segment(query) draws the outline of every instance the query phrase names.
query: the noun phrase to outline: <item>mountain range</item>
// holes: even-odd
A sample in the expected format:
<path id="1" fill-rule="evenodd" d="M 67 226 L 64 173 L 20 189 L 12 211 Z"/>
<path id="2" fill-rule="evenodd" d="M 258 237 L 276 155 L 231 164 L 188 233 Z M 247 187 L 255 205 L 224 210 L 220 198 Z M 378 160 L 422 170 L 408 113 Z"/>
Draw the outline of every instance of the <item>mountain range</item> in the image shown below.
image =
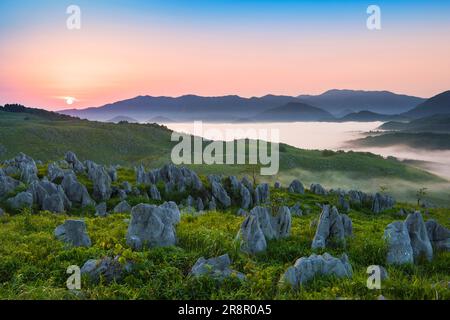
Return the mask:
<path id="1" fill-rule="evenodd" d="M 298 96 L 268 95 L 261 97 L 246 98 L 232 95 L 217 97 L 205 97 L 194 95 L 186 95 L 178 97 L 165 97 L 141 96 L 100 106 L 77 110 L 78 109 L 61 110 L 60 113 L 87 119 L 105 121 L 115 117 L 127 117 L 141 120 L 167 118 L 173 121 L 187 121 L 198 120 L 223 122 L 224 121 L 361 121 L 384 121 L 408 118 L 407 112 L 429 101 L 422 98 L 398 94 L 386 91 L 330 90 L 320 95 L 302 95 Z M 431 102 L 436 105 L 440 102 Z M 395 116 L 401 114 L 400 118 Z"/>

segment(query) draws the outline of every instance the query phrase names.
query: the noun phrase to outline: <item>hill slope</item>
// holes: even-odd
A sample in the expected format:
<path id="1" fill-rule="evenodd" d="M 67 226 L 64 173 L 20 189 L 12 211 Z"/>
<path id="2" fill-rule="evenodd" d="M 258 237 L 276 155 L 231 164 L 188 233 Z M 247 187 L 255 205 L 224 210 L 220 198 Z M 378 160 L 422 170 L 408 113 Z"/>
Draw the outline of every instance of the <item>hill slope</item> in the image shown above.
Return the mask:
<path id="1" fill-rule="evenodd" d="M 431 116 L 439 114 L 450 114 L 450 90 L 439 94 L 427 100 L 419 105 L 413 109 L 403 114 L 404 116 L 415 119 L 418 118 Z"/>
<path id="2" fill-rule="evenodd" d="M 400 122 L 394 121 L 388 122 L 378 127 L 383 130 L 397 131 L 420 132 L 425 132 L 450 133 L 450 114 L 448 115 L 436 115 L 429 117 L 421 118 L 414 120 L 410 122 Z"/>

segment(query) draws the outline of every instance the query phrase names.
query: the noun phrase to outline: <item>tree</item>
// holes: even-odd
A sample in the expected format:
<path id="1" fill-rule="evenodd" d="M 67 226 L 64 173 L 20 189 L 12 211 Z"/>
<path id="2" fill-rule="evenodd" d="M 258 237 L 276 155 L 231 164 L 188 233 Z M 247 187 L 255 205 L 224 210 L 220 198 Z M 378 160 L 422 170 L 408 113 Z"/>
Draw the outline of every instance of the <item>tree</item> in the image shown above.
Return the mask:
<path id="1" fill-rule="evenodd" d="M 427 193 L 427 188 L 420 188 L 416 193 L 417 201 L 417 205 L 420 206 L 420 203 L 426 195 Z"/>

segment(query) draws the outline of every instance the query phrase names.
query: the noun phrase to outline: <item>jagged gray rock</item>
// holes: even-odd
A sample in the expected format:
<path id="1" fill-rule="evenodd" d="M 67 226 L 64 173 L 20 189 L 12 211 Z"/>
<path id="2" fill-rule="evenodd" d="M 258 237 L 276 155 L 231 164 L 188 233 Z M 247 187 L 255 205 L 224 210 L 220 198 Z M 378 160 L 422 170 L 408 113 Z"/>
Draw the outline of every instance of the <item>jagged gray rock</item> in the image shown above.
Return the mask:
<path id="1" fill-rule="evenodd" d="M 48 180 L 52 182 L 56 180 L 57 179 L 61 179 L 64 177 L 65 171 L 59 167 L 57 163 L 53 162 L 54 163 L 50 163 L 47 168 L 47 176 Z"/>
<path id="2" fill-rule="evenodd" d="M 300 194 L 304 194 L 304 187 L 302 183 L 298 180 L 296 179 L 292 181 L 288 189 L 289 192 L 292 193 Z"/>
<path id="3" fill-rule="evenodd" d="M 71 208 L 71 202 L 67 197 L 62 187 L 53 183 L 49 181 L 45 178 L 41 181 L 37 180 L 32 182 L 29 187 L 27 191 L 32 194 L 34 203 L 36 203 L 40 209 L 49 211 L 55 213 L 61 213 L 66 211 Z"/>
<path id="4" fill-rule="evenodd" d="M 73 170 L 77 173 L 81 173 L 85 171 L 85 168 L 81 161 L 79 161 L 75 153 L 71 151 L 68 151 L 65 155 L 65 160 Z"/>
<path id="5" fill-rule="evenodd" d="M 412 249 L 409 235 L 408 230 L 405 223 L 401 221 L 396 221 L 388 225 L 384 232 L 384 238 L 386 241 L 388 246 L 387 261 L 388 264 L 406 264 L 413 263 L 414 260 L 413 255 L 413 249 Z"/>
<path id="6" fill-rule="evenodd" d="M 215 211 L 217 209 L 217 205 L 214 197 L 212 197 L 208 204 L 208 209 L 211 211 Z"/>
<path id="7" fill-rule="evenodd" d="M 7 200 L 7 203 L 10 208 L 16 210 L 26 208 L 31 208 L 33 204 L 33 197 L 31 193 L 29 192 L 20 192 L 15 196 Z"/>
<path id="8" fill-rule="evenodd" d="M 63 224 L 57 227 L 54 232 L 55 236 L 57 239 L 75 247 L 91 247 L 91 241 L 88 234 L 85 222 L 81 220 L 66 220 Z"/>
<path id="9" fill-rule="evenodd" d="M 196 203 L 196 207 L 197 211 L 202 211 L 204 210 L 204 206 L 203 201 L 201 198 L 197 198 Z"/>
<path id="10" fill-rule="evenodd" d="M 439 224 L 436 220 L 430 219 L 425 223 L 429 239 L 433 247 L 438 250 L 450 251 L 450 230 L 446 228 Z"/>
<path id="11" fill-rule="evenodd" d="M 244 186 L 251 192 L 249 193 L 253 193 L 254 192 L 254 188 L 253 183 L 247 176 L 244 176 L 241 181 Z"/>
<path id="12" fill-rule="evenodd" d="M 123 264 L 119 262 L 120 256 L 117 256 L 113 258 L 109 257 L 105 257 L 100 259 L 91 259 L 85 262 L 81 269 L 81 274 L 87 276 L 92 282 L 97 283 L 102 279 L 103 279 L 108 283 L 119 281 L 123 276 L 123 274 L 127 272 L 131 272 L 132 268 L 132 264 L 130 263 Z"/>
<path id="13" fill-rule="evenodd" d="M 392 196 L 380 194 L 381 193 L 376 193 L 373 199 L 372 210 L 375 213 L 379 213 L 386 210 L 390 209 L 394 206 L 396 202 L 394 198 Z"/>
<path id="14" fill-rule="evenodd" d="M 348 200 L 346 200 L 344 195 L 340 194 L 338 196 L 339 207 L 340 206 L 344 212 L 349 212 L 350 210 L 350 204 Z"/>
<path id="15" fill-rule="evenodd" d="M 196 277 L 205 276 L 210 277 L 214 279 L 221 280 L 234 276 L 242 280 L 246 278 L 244 274 L 235 271 L 230 268 L 231 260 L 227 254 L 214 258 L 206 259 L 203 257 L 199 258 L 191 270 L 190 275 Z"/>
<path id="16" fill-rule="evenodd" d="M 140 250 L 145 247 L 171 246 L 176 244 L 176 237 L 175 226 L 180 220 L 180 212 L 176 204 L 172 202 L 168 202 L 158 207 L 153 205 L 144 204 L 140 204 L 132 208 L 131 215 L 131 219 L 126 238 L 129 246 L 136 250 Z"/>
<path id="17" fill-rule="evenodd" d="M 112 191 L 111 184 L 112 182 L 110 177 L 106 170 L 103 166 L 95 164 L 96 163 L 92 163 L 88 167 L 88 173 L 89 177 L 93 184 L 93 197 L 98 201 L 105 201 L 110 199 Z"/>
<path id="18" fill-rule="evenodd" d="M 113 212 L 116 213 L 123 213 L 130 212 L 132 208 L 131 207 L 125 199 L 124 201 L 122 201 L 114 207 Z"/>
<path id="19" fill-rule="evenodd" d="M 231 189 L 234 194 L 238 193 L 240 188 L 240 183 L 236 177 L 237 176 L 230 176 L 229 178 Z"/>
<path id="20" fill-rule="evenodd" d="M 284 206 L 283 206 L 279 208 L 277 216 L 273 217 L 273 221 L 272 222 L 274 230 L 275 230 L 276 238 L 285 238 L 289 236 L 290 234 L 292 220 L 291 213 L 288 207 Z"/>
<path id="21" fill-rule="evenodd" d="M 238 236 L 239 241 L 240 239 L 240 247 L 241 251 L 251 254 L 259 253 L 265 251 L 267 247 L 266 239 L 263 232 L 260 227 L 259 221 L 257 216 L 249 214 L 242 224 Z"/>
<path id="22" fill-rule="evenodd" d="M 255 189 L 254 193 L 255 203 L 257 205 L 265 204 L 269 204 L 270 202 L 270 194 L 269 185 L 266 183 L 265 183 L 258 185 Z"/>
<path id="23" fill-rule="evenodd" d="M 3 171 L 4 170 L 0 170 L 0 198 L 2 198 L 6 196 L 10 193 L 14 191 L 20 184 L 20 181 L 6 175 Z"/>
<path id="24" fill-rule="evenodd" d="M 408 215 L 404 223 L 408 231 L 411 245 L 413 252 L 414 261 L 418 261 L 421 257 L 425 257 L 429 261 L 431 261 L 433 257 L 433 251 L 431 243 L 428 237 L 427 229 L 423 220 L 421 213 L 417 211 L 417 212 Z"/>
<path id="25" fill-rule="evenodd" d="M 85 186 L 79 182 L 77 180 L 76 176 L 72 173 L 66 172 L 62 181 L 61 184 L 67 197 L 72 203 L 76 203 L 80 204 L 83 208 L 90 205 L 95 205 L 95 202 L 91 198 Z"/>
<path id="26" fill-rule="evenodd" d="M 290 208 L 291 215 L 294 216 L 303 216 L 303 210 L 301 209 L 301 205 L 298 201 L 296 204 L 295 202 L 295 205 Z"/>
<path id="27" fill-rule="evenodd" d="M 329 193 L 319 184 L 311 184 L 310 189 L 311 192 L 318 195 L 326 195 Z"/>
<path id="28" fill-rule="evenodd" d="M 245 209 L 249 209 L 251 206 L 253 202 L 252 200 L 252 196 L 250 192 L 247 188 L 243 183 L 239 183 L 239 193 L 241 197 L 241 208 Z"/>
<path id="29" fill-rule="evenodd" d="M 118 180 L 118 176 L 117 169 L 115 166 L 110 166 L 107 170 L 107 172 L 112 182 L 114 182 Z"/>
<path id="30" fill-rule="evenodd" d="M 325 252 L 323 255 L 318 255 L 314 254 L 308 257 L 303 257 L 297 260 L 293 266 L 288 268 L 287 270 L 281 278 L 281 283 L 296 289 L 303 285 L 317 276 L 327 276 L 332 275 L 338 278 L 352 277 L 352 268 L 349 262 L 347 255 L 343 254 L 340 258 L 336 258 Z"/>
<path id="31" fill-rule="evenodd" d="M 221 184 L 214 180 L 213 179 L 211 184 L 212 192 L 212 193 L 214 197 L 223 207 L 228 208 L 231 204 L 231 199 Z"/>
<path id="32" fill-rule="evenodd" d="M 250 212 L 250 215 L 254 215 L 256 217 L 260 227 L 266 239 L 269 240 L 276 238 L 277 236 L 276 232 L 274 228 L 271 214 L 268 208 L 264 207 L 256 206 L 258 207 L 254 207 Z"/>
<path id="33" fill-rule="evenodd" d="M 96 209 L 95 216 L 102 217 L 106 217 L 108 215 L 107 210 L 107 204 L 104 202 L 103 202 L 99 204 L 94 208 Z"/>
<path id="34" fill-rule="evenodd" d="M 152 184 L 149 191 L 151 199 L 158 201 L 162 200 L 161 199 L 161 195 L 156 185 Z"/>
<path id="35" fill-rule="evenodd" d="M 245 210 L 241 208 L 239 209 L 238 210 L 236 214 L 238 216 L 242 216 L 244 217 L 248 215 L 248 212 Z"/>
<path id="36" fill-rule="evenodd" d="M 345 237 L 351 236 L 352 228 L 352 224 L 350 219 L 348 216 L 339 214 L 339 213 L 336 207 L 332 207 L 331 210 L 329 205 L 323 205 L 322 208 L 322 213 L 321 213 L 316 231 L 312 244 L 312 249 L 323 248 L 327 247 L 330 241 L 336 241 L 345 244 Z"/>

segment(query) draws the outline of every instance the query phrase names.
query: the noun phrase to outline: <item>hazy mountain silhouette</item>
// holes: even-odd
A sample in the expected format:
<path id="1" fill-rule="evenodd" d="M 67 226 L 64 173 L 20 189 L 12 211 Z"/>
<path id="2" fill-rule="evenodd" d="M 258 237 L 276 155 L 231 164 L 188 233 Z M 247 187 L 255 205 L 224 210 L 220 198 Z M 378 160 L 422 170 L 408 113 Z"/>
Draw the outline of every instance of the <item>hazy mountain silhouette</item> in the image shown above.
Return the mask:
<path id="1" fill-rule="evenodd" d="M 282 122 L 291 121 L 331 121 L 336 120 L 330 113 L 319 108 L 302 103 L 298 102 L 291 102 L 287 104 L 279 107 L 278 107 L 267 110 L 256 116 L 254 120 L 261 121 L 284 121 Z"/>
<path id="2" fill-rule="evenodd" d="M 405 116 L 411 118 L 417 118 L 426 117 L 439 114 L 450 114 L 450 90 L 439 94 L 431 98 L 420 104 L 411 110 L 402 114 Z"/>
<path id="3" fill-rule="evenodd" d="M 372 111 L 359 111 L 361 112 L 356 112 L 348 114 L 345 116 L 339 119 L 339 120 L 344 122 L 349 121 L 365 122 L 378 121 L 379 121 L 401 120 L 405 118 L 399 115 L 389 115 L 371 112 Z"/>
<path id="4" fill-rule="evenodd" d="M 393 93 L 388 91 L 373 91 L 341 90 L 333 89 L 319 95 L 300 95 L 298 98 L 307 103 L 323 109 L 333 114 L 337 115 L 346 109 L 350 109 L 356 112 L 361 111 L 369 111 L 384 114 L 399 114 L 410 110 L 419 104 L 425 101 L 425 99 L 417 97 Z"/>

